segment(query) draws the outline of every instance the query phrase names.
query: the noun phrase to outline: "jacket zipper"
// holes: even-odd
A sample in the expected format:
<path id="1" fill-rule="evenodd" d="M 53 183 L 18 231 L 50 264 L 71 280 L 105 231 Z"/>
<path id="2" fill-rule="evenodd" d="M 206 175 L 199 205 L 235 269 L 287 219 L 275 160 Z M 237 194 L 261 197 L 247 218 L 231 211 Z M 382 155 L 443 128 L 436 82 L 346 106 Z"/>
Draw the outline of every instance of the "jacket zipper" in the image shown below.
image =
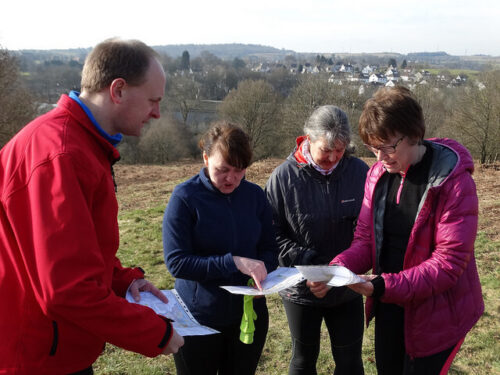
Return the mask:
<path id="1" fill-rule="evenodd" d="M 115 175 L 114 171 L 113 164 L 111 164 L 111 174 L 114 186 L 115 192 L 116 194 L 117 190 L 117 184 L 115 179 Z"/>
<path id="2" fill-rule="evenodd" d="M 408 166 L 405 171 L 406 172 L 400 172 L 401 177 L 400 184 L 398 189 L 396 201 L 397 205 L 399 205 L 402 191 L 403 186 L 406 175 L 408 170 L 410 166 Z"/>
<path id="3" fill-rule="evenodd" d="M 56 352 L 58 344 L 58 326 L 56 321 L 52 321 L 53 333 L 53 339 L 51 349 L 50 348 L 49 356 L 54 356 Z"/>

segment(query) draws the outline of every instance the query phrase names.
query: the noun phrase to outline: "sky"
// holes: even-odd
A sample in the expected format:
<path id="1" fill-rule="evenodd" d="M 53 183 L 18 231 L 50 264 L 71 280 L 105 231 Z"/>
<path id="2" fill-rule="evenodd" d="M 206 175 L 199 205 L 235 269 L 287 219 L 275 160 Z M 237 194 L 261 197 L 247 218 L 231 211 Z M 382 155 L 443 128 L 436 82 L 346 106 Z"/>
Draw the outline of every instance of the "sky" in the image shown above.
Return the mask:
<path id="1" fill-rule="evenodd" d="M 84 2 L 55 0 L 2 0 L 0 4 L 0 47 L 11 50 L 26 49 L 50 49 L 89 48 L 109 37 L 121 37 L 127 39 L 139 39 L 150 45 L 189 44 L 212 44 L 231 43 L 258 44 L 298 52 L 331 53 L 392 52 L 399 53 L 444 51 L 453 55 L 467 55 L 482 54 L 500 56 L 500 0 L 419 0 L 415 1 L 387 0 L 382 1 L 364 0 L 199 0 L 88 0 Z"/>

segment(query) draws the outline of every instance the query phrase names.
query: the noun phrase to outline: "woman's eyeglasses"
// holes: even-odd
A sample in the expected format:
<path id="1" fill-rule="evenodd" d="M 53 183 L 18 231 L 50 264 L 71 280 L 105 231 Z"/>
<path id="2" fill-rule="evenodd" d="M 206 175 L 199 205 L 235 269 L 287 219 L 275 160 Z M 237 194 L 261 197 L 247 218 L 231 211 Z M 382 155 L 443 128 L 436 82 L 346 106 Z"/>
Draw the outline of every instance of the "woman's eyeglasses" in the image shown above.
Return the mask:
<path id="1" fill-rule="evenodd" d="M 369 150 L 375 154 L 378 154 L 380 151 L 385 154 L 392 154 L 396 152 L 397 147 L 403 139 L 404 137 L 403 135 L 402 137 L 398 139 L 396 143 L 393 145 L 379 146 L 377 147 L 366 144 L 365 145 L 368 149 Z"/>

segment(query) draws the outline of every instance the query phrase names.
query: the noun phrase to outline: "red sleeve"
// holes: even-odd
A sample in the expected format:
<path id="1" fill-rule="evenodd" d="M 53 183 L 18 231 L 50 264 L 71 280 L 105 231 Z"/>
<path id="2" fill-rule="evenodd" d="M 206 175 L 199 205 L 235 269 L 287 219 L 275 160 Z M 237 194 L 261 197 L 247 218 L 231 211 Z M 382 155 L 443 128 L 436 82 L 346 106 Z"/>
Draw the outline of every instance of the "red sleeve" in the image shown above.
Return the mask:
<path id="1" fill-rule="evenodd" d="M 115 257 L 115 264 L 113 272 L 112 289 L 118 296 L 125 297 L 127 290 L 131 283 L 135 280 L 144 278 L 144 271 L 140 267 L 132 268 L 124 268 L 121 264 L 120 260 Z"/>

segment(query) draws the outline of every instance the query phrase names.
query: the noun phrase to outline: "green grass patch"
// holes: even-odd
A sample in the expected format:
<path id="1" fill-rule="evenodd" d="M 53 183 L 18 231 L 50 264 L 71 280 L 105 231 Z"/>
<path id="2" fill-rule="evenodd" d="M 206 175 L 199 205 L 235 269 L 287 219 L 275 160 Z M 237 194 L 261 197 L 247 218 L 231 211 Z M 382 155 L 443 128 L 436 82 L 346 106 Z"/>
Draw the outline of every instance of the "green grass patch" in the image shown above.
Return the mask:
<path id="1" fill-rule="evenodd" d="M 476 70 L 462 69 L 452 69 L 434 68 L 430 68 L 428 69 L 424 69 L 427 70 L 430 74 L 435 75 L 437 75 L 444 71 L 448 72 L 450 73 L 452 78 L 454 78 L 459 75 L 466 75 L 470 78 L 477 77 L 481 72 Z"/>

